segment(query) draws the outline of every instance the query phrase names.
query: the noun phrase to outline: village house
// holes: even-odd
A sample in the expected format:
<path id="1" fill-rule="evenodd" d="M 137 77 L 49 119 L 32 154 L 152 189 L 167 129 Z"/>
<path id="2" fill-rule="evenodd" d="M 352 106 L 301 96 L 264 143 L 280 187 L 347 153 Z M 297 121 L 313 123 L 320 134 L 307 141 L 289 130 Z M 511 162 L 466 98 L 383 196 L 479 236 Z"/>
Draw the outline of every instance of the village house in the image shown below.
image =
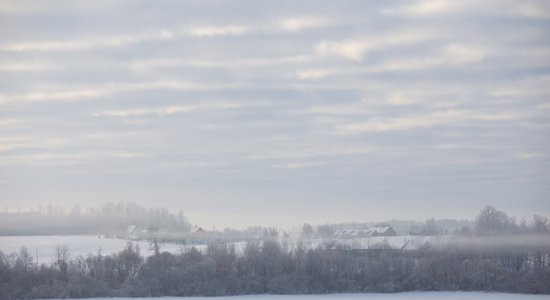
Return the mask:
<path id="1" fill-rule="evenodd" d="M 388 226 L 378 226 L 374 227 L 370 227 L 365 229 L 340 229 L 335 231 L 334 235 L 338 237 L 363 237 L 386 236 L 393 236 L 397 235 L 396 231 L 392 227 Z"/>

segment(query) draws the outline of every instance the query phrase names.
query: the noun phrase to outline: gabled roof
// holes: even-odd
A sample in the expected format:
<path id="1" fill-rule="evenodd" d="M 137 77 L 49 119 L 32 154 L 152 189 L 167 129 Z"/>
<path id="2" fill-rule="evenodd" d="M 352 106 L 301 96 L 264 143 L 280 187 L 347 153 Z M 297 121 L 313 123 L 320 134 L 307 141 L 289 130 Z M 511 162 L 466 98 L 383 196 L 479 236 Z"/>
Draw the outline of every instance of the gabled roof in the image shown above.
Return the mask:
<path id="1" fill-rule="evenodd" d="M 135 231 L 136 227 L 135 225 L 129 225 L 127 228 L 127 229 L 126 233 L 128 234 L 132 234 Z"/>
<path id="2" fill-rule="evenodd" d="M 407 240 L 403 246 L 402 245 L 401 250 L 411 251 L 416 250 L 418 250 L 423 247 L 429 243 L 428 241 L 429 240 L 416 238 L 417 239 L 411 239 Z"/>
<path id="3" fill-rule="evenodd" d="M 205 230 L 201 227 L 197 227 L 193 230 L 192 231 L 192 232 L 197 233 L 204 233 L 207 231 Z"/>
<path id="4" fill-rule="evenodd" d="M 378 226 L 376 227 L 370 227 L 366 229 L 340 229 L 338 230 L 333 234 L 338 235 L 356 236 L 363 235 L 370 236 L 379 234 L 383 234 L 392 229 L 391 227 L 387 226 Z"/>

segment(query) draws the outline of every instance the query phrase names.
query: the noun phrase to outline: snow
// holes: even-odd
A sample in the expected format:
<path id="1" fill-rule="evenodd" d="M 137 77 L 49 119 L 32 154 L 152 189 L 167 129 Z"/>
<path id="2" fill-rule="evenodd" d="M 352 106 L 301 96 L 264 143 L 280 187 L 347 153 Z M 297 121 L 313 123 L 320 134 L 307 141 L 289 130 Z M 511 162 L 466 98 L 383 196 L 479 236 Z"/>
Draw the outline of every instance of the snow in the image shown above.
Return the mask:
<path id="1" fill-rule="evenodd" d="M 370 227 L 366 229 L 339 229 L 333 233 L 337 236 L 357 236 L 362 235 L 373 236 L 378 234 L 382 234 L 389 230 L 391 228 L 387 226 L 384 227 L 380 226 L 377 227 Z"/>
<path id="2" fill-rule="evenodd" d="M 36 258 L 38 251 L 38 263 L 50 263 L 55 256 L 55 250 L 57 246 L 62 245 L 67 246 L 72 257 L 82 255 L 84 256 L 90 253 L 96 254 L 100 248 L 102 255 L 107 255 L 121 251 L 126 247 L 128 241 L 123 239 L 111 238 L 107 238 L 96 235 L 79 235 L 53 236 L 0 236 L 0 251 L 6 253 L 19 252 L 21 246 L 25 246 L 29 251 L 33 258 Z M 180 245 L 173 243 L 163 243 L 160 250 L 175 253 L 180 252 Z M 149 243 L 146 241 L 131 241 L 135 244 L 138 244 L 143 255 L 153 254 L 149 250 Z M 202 247 L 199 244 L 198 248 Z"/>
<path id="3" fill-rule="evenodd" d="M 550 295 L 539 295 L 517 294 L 473 292 L 406 292 L 402 293 L 383 294 L 377 293 L 355 294 L 335 294 L 313 295 L 249 295 L 237 296 L 215 297 L 172 297 L 150 298 L 92 298 L 88 300 L 94 299 L 127 300 L 141 300 L 150 299 L 167 300 L 202 300 L 209 299 L 232 300 L 324 300 L 341 300 L 345 299 L 360 300 L 419 300 L 423 299 L 434 300 L 515 300 L 537 300 L 550 299 Z"/>
<path id="4" fill-rule="evenodd" d="M 55 248 L 60 245 L 64 245 L 68 247 L 70 253 L 73 257 L 81 255 L 85 256 L 90 253 L 96 254 L 100 248 L 103 255 L 107 255 L 118 252 L 124 249 L 128 241 L 124 239 L 111 238 L 95 235 L 58 235 L 54 236 L 0 236 L 0 251 L 7 253 L 18 252 L 22 246 L 26 246 L 33 258 L 35 258 L 38 250 L 38 259 L 39 263 L 48 263 L 52 261 L 55 255 Z M 338 239 L 332 240 L 339 244 L 345 245 L 353 249 L 366 249 L 378 247 L 381 243 L 386 244 L 395 249 L 400 249 L 407 244 L 407 250 L 414 250 L 419 248 L 427 242 L 436 242 L 435 237 L 413 236 L 379 236 L 375 237 L 369 237 L 345 239 Z M 182 245 L 172 243 L 163 243 L 161 246 L 161 251 L 167 251 L 173 253 L 180 253 Z M 138 244 L 143 255 L 153 254 L 149 251 L 150 246 L 147 241 L 132 241 L 133 243 Z M 326 244 L 328 240 L 318 239 L 314 239 L 303 243 L 307 246 L 313 248 Z M 200 250 L 206 247 L 203 243 L 194 245 L 185 245 L 184 248 L 189 248 L 193 246 Z M 242 250 L 246 243 L 242 242 L 234 244 L 238 250 Z"/>

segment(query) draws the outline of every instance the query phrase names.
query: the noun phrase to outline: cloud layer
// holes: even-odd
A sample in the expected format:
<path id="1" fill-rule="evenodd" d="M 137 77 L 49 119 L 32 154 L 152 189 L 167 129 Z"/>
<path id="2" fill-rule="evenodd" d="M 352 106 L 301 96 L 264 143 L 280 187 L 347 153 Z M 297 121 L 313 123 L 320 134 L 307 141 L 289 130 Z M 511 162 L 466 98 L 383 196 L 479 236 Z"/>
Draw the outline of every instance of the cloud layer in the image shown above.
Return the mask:
<path id="1" fill-rule="evenodd" d="M 266 4 L 255 1 L 163 1 L 155 2 L 122 0 L 113 2 L 55 1 L 44 4 L 33 1 L 3 1 L 0 11 L 0 204 L 11 209 L 48 203 L 89 205 L 98 201 L 130 201 L 181 208 L 204 218 L 194 222 L 221 226 L 213 216 L 225 213 L 277 224 L 394 218 L 457 217 L 472 215 L 483 205 L 491 204 L 515 214 L 550 213 L 548 198 L 550 182 L 550 7 L 546 1 L 422 1 L 370 2 L 286 1 Z"/>

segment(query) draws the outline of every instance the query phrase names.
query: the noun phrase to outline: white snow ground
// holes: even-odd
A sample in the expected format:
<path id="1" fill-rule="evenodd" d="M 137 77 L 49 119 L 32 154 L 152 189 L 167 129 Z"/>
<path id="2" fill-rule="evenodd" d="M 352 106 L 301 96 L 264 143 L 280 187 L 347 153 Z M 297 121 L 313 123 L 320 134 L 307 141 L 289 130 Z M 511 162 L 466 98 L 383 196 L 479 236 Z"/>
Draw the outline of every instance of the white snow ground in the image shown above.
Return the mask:
<path id="1" fill-rule="evenodd" d="M 81 255 L 85 256 L 90 253 L 96 254 L 100 248 L 102 255 L 107 255 L 121 251 L 126 247 L 127 241 L 122 239 L 100 237 L 97 235 L 77 235 L 55 236 L 50 235 L 46 236 L 0 236 L 0 251 L 6 253 L 19 252 L 21 246 L 25 246 L 29 251 L 32 257 L 36 259 L 38 250 L 38 263 L 49 263 L 54 259 L 56 246 L 63 245 L 68 247 L 70 255 L 74 257 Z M 173 243 L 161 244 L 161 250 L 175 253 L 180 251 L 180 246 Z M 149 248 L 149 243 L 144 241 L 132 242 L 137 243 L 141 250 L 142 255 L 147 255 L 150 253 Z"/>
<path id="2" fill-rule="evenodd" d="M 97 300 L 104 299 L 115 300 L 143 300 L 147 299 L 170 300 L 204 300 L 208 299 L 231 300 L 319 300 L 342 300 L 346 299 L 357 300 L 433 300 L 523 300 L 537 300 L 550 299 L 550 295 L 507 294 L 503 293 L 464 292 L 406 292 L 404 293 L 382 294 L 378 293 L 356 294 L 337 294 L 315 295 L 251 295 L 237 296 L 215 297 L 172 297 L 150 298 L 90 298 Z"/>
<path id="3" fill-rule="evenodd" d="M 123 250 L 127 243 L 127 241 L 123 239 L 101 237 L 97 235 L 51 235 L 49 236 L 0 236 L 0 251 L 6 253 L 19 252 L 21 246 L 25 246 L 29 251 L 33 258 L 36 258 L 38 251 L 38 259 L 39 263 L 49 263 L 54 259 L 56 247 L 60 245 L 67 245 L 71 256 L 75 257 L 80 255 L 85 256 L 90 253 L 96 254 L 100 248 L 103 255 L 108 255 Z M 420 247 L 427 242 L 435 242 L 434 237 L 404 236 L 380 236 L 376 237 L 370 237 L 347 239 L 336 239 L 338 244 L 345 245 L 354 249 L 368 249 L 374 247 L 381 243 L 387 244 L 393 248 L 399 249 L 408 241 L 415 241 L 411 245 L 415 247 Z M 174 253 L 179 253 L 182 246 L 174 243 L 165 243 L 161 245 L 161 251 L 166 251 Z M 333 241 L 327 241 L 319 239 L 302 241 L 304 246 L 314 248 Z M 140 246 L 142 255 L 148 256 L 152 253 L 149 250 L 150 247 L 148 241 L 132 241 Z M 237 249 L 242 249 L 246 243 L 235 243 Z M 207 245 L 194 245 L 199 250 L 204 249 Z M 193 245 L 186 245 L 185 248 L 191 248 Z M 299 240 L 290 240 L 296 244 Z"/>

